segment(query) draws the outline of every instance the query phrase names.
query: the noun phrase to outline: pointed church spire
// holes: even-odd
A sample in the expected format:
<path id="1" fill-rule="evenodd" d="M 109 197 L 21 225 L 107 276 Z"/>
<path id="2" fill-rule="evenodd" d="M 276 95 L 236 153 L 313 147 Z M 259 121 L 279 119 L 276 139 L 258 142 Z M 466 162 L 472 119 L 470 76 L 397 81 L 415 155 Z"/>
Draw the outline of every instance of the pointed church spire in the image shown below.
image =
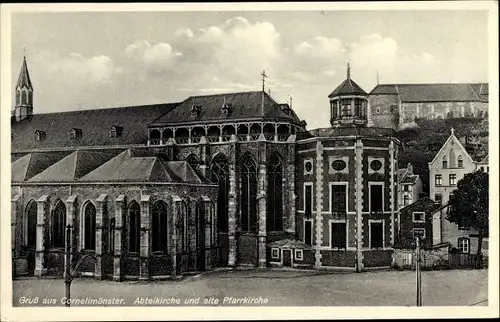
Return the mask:
<path id="1" fill-rule="evenodd" d="M 27 65 L 26 58 L 24 55 L 23 59 L 23 63 L 18 79 L 16 87 L 21 87 L 19 88 L 26 87 L 29 89 L 33 89 L 29 74 L 28 68 Z"/>
<path id="2" fill-rule="evenodd" d="M 347 79 L 350 80 L 350 65 L 351 64 L 347 63 Z"/>

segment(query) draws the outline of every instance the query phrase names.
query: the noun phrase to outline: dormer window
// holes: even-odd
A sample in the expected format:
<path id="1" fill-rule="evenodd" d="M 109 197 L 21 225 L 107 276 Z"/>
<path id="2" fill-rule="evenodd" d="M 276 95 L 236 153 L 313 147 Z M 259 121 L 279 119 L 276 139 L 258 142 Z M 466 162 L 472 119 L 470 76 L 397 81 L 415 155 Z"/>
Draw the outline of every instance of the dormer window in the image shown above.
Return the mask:
<path id="1" fill-rule="evenodd" d="M 109 136 L 112 138 L 120 137 L 122 133 L 123 129 L 123 127 L 117 126 L 112 126 L 112 127 L 109 132 Z"/>
<path id="2" fill-rule="evenodd" d="M 38 142 L 42 141 L 44 140 L 46 136 L 46 132 L 40 130 L 36 130 L 35 133 L 35 141 Z"/>
<path id="3" fill-rule="evenodd" d="M 299 122 L 299 125 L 303 128 L 305 128 L 307 126 L 307 122 L 304 120 L 303 120 Z"/>
<path id="4" fill-rule="evenodd" d="M 224 101 L 221 107 L 222 114 L 226 115 L 230 115 L 232 110 L 232 105 L 231 103 L 227 103 L 225 98 L 224 97 Z"/>
<path id="5" fill-rule="evenodd" d="M 201 105 L 196 105 L 194 103 L 191 109 L 191 117 L 198 117 L 200 113 L 201 109 Z"/>
<path id="6" fill-rule="evenodd" d="M 285 104 L 287 103 L 283 104 L 280 104 L 280 107 L 283 112 L 288 115 L 290 115 L 291 108 L 290 108 L 289 104 Z"/>
<path id="7" fill-rule="evenodd" d="M 77 128 L 73 128 L 70 133 L 72 141 L 73 140 L 77 140 L 81 138 L 82 136 L 82 130 Z"/>

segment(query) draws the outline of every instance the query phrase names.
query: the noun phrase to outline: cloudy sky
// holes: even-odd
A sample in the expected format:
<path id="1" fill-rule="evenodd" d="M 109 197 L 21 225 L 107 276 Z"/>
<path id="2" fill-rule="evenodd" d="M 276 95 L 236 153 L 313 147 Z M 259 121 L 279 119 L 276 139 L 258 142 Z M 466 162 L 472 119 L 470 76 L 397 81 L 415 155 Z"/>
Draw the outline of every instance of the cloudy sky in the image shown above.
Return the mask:
<path id="1" fill-rule="evenodd" d="M 12 15 L 12 82 L 16 81 L 22 61 L 24 46 L 35 92 L 35 113 L 39 113 L 182 101 L 190 95 L 257 90 L 261 88 L 261 72 L 264 68 L 268 76 L 266 86 L 277 101 L 284 102 L 293 96 L 293 107 L 301 118 L 307 120 L 308 128 L 325 127 L 329 124 L 328 94 L 346 77 L 346 63 L 350 61 L 352 78 L 369 93 L 376 84 L 378 70 L 380 83 L 488 82 L 488 17 L 486 11 L 409 11 L 281 11 L 165 12 L 108 12 L 18 13 Z"/>

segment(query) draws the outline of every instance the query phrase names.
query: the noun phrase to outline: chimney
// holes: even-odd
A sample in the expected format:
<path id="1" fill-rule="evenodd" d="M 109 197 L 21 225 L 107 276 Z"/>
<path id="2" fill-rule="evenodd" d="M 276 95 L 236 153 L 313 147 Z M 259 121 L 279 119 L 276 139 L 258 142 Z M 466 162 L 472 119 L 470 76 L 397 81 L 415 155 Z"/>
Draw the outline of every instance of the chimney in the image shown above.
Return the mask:
<path id="1" fill-rule="evenodd" d="M 413 167 L 411 163 L 409 162 L 408 161 L 407 167 L 409 174 L 413 174 Z"/>

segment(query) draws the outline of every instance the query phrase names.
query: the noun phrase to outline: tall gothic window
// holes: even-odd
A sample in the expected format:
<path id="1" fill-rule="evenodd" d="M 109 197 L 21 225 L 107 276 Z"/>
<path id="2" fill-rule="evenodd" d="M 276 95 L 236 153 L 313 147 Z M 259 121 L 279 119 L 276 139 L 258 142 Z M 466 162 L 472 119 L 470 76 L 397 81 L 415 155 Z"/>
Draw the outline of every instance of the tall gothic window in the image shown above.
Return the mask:
<path id="1" fill-rule="evenodd" d="M 31 248 L 35 248 L 36 246 L 36 237 L 37 215 L 37 206 L 36 202 L 33 200 L 28 203 L 28 204 L 26 208 L 26 224 L 27 222 L 26 232 L 27 236 L 26 237 L 26 246 L 30 247 Z"/>
<path id="2" fill-rule="evenodd" d="M 22 103 L 23 105 L 27 104 L 27 95 L 26 91 L 23 90 L 22 93 L 22 97 L 21 95 L 22 99 Z"/>
<path id="3" fill-rule="evenodd" d="M 281 159 L 277 154 L 273 154 L 269 160 L 267 170 L 268 174 L 267 195 L 267 212 L 266 225 L 267 231 L 281 231 L 283 228 L 283 202 L 282 198 L 283 192 L 283 169 Z"/>
<path id="4" fill-rule="evenodd" d="M 138 203 L 134 201 L 132 201 L 129 206 L 128 213 L 128 249 L 130 253 L 138 253 L 140 248 L 140 207 Z"/>
<path id="5" fill-rule="evenodd" d="M 55 209 L 53 210 L 52 217 L 52 247 L 64 247 L 65 241 L 66 214 L 66 208 L 63 202 L 59 200 L 56 205 Z"/>
<path id="6" fill-rule="evenodd" d="M 162 201 L 158 201 L 153 204 L 152 210 L 152 251 L 167 251 L 167 241 L 168 237 L 167 228 L 167 209 L 166 204 Z"/>
<path id="7" fill-rule="evenodd" d="M 20 105 L 20 92 L 18 91 L 16 91 L 16 105 Z"/>
<path id="8" fill-rule="evenodd" d="M 84 210 L 84 250 L 95 250 L 96 222 L 96 209 L 94 205 L 90 202 L 88 202 Z"/>
<path id="9" fill-rule="evenodd" d="M 210 179 L 214 182 L 218 183 L 217 215 L 218 231 L 221 232 L 228 232 L 228 204 L 229 182 L 229 164 L 225 156 L 221 154 L 219 154 L 212 160 L 209 173 Z"/>
<path id="10" fill-rule="evenodd" d="M 241 187 L 240 191 L 241 209 L 241 227 L 242 231 L 250 231 L 255 232 L 258 230 L 257 211 L 257 201 L 256 197 L 257 193 L 257 177 L 256 164 L 250 155 L 246 155 L 242 160 L 241 165 Z"/>

